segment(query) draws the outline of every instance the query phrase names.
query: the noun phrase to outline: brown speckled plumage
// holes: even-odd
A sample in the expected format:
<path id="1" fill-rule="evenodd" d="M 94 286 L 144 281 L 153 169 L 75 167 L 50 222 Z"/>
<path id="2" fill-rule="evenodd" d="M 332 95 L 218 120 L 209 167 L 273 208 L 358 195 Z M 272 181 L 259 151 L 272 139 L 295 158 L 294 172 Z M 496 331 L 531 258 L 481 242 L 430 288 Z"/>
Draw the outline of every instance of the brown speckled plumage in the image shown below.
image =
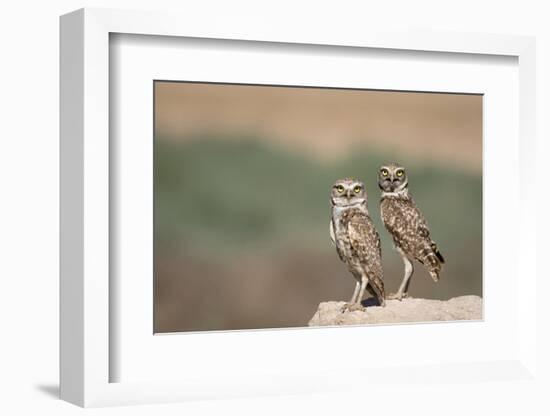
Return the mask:
<path id="1" fill-rule="evenodd" d="M 408 179 L 404 168 L 393 163 L 380 168 L 378 182 L 382 192 L 380 207 L 382 220 L 388 232 L 392 235 L 395 246 L 402 256 L 406 267 L 405 277 L 397 295 L 399 299 L 407 293 L 409 280 L 413 272 L 412 260 L 416 260 L 425 266 L 434 281 L 438 282 L 444 260 L 435 243 L 431 238 L 429 228 L 424 217 L 416 205 L 408 189 Z"/>
<path id="2" fill-rule="evenodd" d="M 363 290 L 366 289 L 376 297 L 381 305 L 385 305 L 385 293 L 384 289 L 380 239 L 369 215 L 367 207 L 366 192 L 362 183 L 351 178 L 347 178 L 336 182 L 331 196 L 332 208 L 331 233 L 339 257 L 346 265 L 358 284 L 351 303 L 361 303 L 362 291 L 358 290 L 364 279 Z M 338 191 L 338 185 L 342 185 L 342 191 Z M 351 192 L 354 188 L 358 192 Z"/>
<path id="3" fill-rule="evenodd" d="M 382 197 L 380 208 L 383 222 L 386 228 L 392 236 L 395 245 L 400 248 L 407 254 L 427 267 L 431 275 L 439 278 L 442 257 L 437 249 L 437 247 L 430 237 L 430 232 L 425 219 L 417 207 L 411 196 L 388 196 Z"/>

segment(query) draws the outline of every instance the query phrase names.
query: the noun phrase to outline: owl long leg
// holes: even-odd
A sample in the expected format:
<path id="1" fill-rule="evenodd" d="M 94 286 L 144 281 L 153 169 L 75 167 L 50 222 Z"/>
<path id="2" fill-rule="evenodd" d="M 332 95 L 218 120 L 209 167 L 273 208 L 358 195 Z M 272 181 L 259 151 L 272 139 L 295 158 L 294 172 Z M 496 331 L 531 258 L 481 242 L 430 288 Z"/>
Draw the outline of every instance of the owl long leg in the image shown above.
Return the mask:
<path id="1" fill-rule="evenodd" d="M 359 293 L 361 288 L 361 283 L 357 280 L 354 292 L 350 301 L 343 306 L 341 310 L 343 313 L 346 312 L 350 312 L 356 310 L 360 310 L 361 308 Z"/>
<path id="2" fill-rule="evenodd" d="M 406 282 L 404 285 L 404 290 L 403 295 L 406 297 L 408 293 L 409 287 L 414 269 L 412 261 L 406 257 L 404 257 L 405 269 L 405 276 L 404 280 L 406 280 Z"/>
<path id="3" fill-rule="evenodd" d="M 349 303 L 351 304 L 355 304 L 357 302 L 357 298 L 359 293 L 360 288 L 360 284 L 357 280 L 354 292 L 351 299 Z"/>
<path id="4" fill-rule="evenodd" d="M 400 286 L 397 293 L 388 295 L 388 299 L 393 299 L 402 300 L 402 298 L 407 296 L 408 291 L 410 283 L 410 280 L 414 271 L 413 265 L 411 261 L 405 253 L 399 248 L 396 249 L 401 255 L 404 263 L 405 269 L 404 277 Z"/>
<path id="5" fill-rule="evenodd" d="M 356 300 L 356 303 L 360 305 L 362 300 L 368 283 L 368 279 L 367 276 L 363 275 L 361 279 L 360 289 L 359 292 L 358 296 Z"/>

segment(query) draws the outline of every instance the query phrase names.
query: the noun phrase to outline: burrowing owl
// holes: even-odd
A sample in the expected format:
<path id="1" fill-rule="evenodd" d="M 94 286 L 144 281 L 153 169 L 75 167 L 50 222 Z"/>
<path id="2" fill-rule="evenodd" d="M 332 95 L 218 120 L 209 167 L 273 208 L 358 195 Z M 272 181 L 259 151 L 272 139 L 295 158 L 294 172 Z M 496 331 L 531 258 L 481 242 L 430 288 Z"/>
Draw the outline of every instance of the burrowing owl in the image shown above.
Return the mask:
<path id="1" fill-rule="evenodd" d="M 386 228 L 392 236 L 397 251 L 401 254 L 405 267 L 405 274 L 397 293 L 387 297 L 401 300 L 407 294 L 411 277 L 414 270 L 412 261 L 416 260 L 425 266 L 434 281 L 438 281 L 444 259 L 434 242 L 430 237 L 430 231 L 426 221 L 409 193 L 407 173 L 402 166 L 394 163 L 381 167 L 378 174 L 378 183 L 382 192 L 380 205 L 382 220 Z"/>
<path id="2" fill-rule="evenodd" d="M 369 215 L 367 207 L 367 194 L 363 183 L 355 179 L 347 178 L 336 181 L 332 188 L 331 193 L 332 216 L 330 224 L 330 235 L 340 258 L 348 267 L 356 281 L 356 287 L 348 306 L 360 307 L 363 296 L 366 289 L 376 297 L 380 305 L 385 306 L 385 295 L 383 281 L 383 273 L 381 259 L 381 248 L 379 235 L 376 230 Z"/>

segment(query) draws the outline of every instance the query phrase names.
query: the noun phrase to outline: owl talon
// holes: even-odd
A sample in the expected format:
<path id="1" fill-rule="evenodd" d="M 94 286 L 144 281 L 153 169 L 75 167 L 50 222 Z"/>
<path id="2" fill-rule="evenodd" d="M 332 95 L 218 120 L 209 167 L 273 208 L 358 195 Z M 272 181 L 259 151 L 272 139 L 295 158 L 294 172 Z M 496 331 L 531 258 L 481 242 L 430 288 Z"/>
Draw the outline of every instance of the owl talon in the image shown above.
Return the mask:
<path id="1" fill-rule="evenodd" d="M 349 303 L 345 303 L 341 309 L 342 314 L 343 313 L 356 311 L 360 311 L 364 310 L 364 307 L 359 303 L 351 303 L 347 302 Z"/>
<path id="2" fill-rule="evenodd" d="M 403 298 L 407 298 L 409 294 L 405 293 L 399 293 L 399 292 L 397 293 L 390 294 L 385 298 L 391 300 L 395 300 L 402 301 Z"/>

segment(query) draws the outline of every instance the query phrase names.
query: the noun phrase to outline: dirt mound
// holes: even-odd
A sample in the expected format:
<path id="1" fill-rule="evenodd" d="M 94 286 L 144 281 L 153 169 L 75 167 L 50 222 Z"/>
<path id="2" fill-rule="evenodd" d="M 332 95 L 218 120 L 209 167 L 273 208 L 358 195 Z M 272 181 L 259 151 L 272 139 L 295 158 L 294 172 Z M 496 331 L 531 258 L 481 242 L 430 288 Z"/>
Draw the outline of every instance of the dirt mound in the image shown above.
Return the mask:
<path id="1" fill-rule="evenodd" d="M 452 321 L 459 320 L 482 320 L 482 298 L 475 296 L 460 296 L 445 301 L 415 298 L 406 298 L 401 301 L 395 300 L 386 300 L 386 307 L 374 306 L 368 306 L 360 310 L 343 311 L 346 302 L 336 301 L 321 302 L 317 311 L 309 322 L 309 326 L 363 325 L 368 324 L 379 324 L 413 322 Z M 362 302 L 365 306 L 371 303 L 368 299 Z"/>

